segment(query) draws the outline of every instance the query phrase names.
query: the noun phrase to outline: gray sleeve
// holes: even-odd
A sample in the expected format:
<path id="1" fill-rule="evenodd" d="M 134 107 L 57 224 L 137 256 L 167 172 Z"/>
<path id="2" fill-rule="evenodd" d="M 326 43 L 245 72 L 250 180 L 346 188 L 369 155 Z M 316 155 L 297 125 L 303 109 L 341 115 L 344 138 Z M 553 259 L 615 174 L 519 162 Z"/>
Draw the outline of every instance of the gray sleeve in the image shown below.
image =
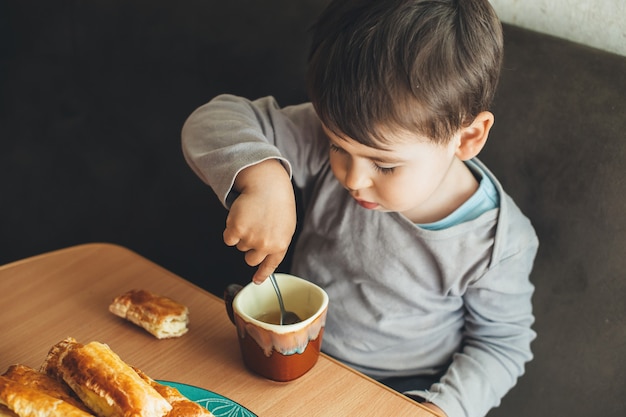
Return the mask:
<path id="1" fill-rule="evenodd" d="M 281 154 L 275 145 L 275 133 L 273 119 L 279 112 L 278 104 L 270 97 L 252 102 L 243 98 L 227 95 L 223 95 L 215 98 L 192 113 L 186 121 L 181 132 L 183 154 L 188 164 L 199 177 L 212 188 L 223 203 L 228 206 L 230 202 L 229 195 L 237 173 L 246 167 L 271 158 L 277 158 L 281 161 L 291 176 L 291 165 Z"/>
<path id="2" fill-rule="evenodd" d="M 527 222 L 526 233 L 507 236 L 516 243 L 509 246 L 510 253 L 505 254 L 477 281 L 468 288 L 464 297 L 466 316 L 462 350 L 454 356 L 452 362 L 444 376 L 426 392 L 414 392 L 434 403 L 447 412 L 449 417 L 484 417 L 490 409 L 499 405 L 502 397 L 516 384 L 517 380 L 524 372 L 525 364 L 532 359 L 531 344 L 537 334 L 531 328 L 534 321 L 531 299 L 534 289 L 529 277 L 539 243 L 531 226 Z"/>

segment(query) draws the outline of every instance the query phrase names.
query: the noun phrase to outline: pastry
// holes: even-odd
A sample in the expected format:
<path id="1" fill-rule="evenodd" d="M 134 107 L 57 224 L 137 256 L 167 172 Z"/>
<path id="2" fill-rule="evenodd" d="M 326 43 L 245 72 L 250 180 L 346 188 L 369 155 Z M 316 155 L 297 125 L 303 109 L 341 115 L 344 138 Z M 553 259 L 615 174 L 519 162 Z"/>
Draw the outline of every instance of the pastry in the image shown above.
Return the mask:
<path id="1" fill-rule="evenodd" d="M 137 416 L 162 417 L 166 416 L 173 406 L 106 345 L 98 342 L 91 342 L 85 345 L 79 344 L 74 338 L 67 338 L 51 348 L 40 370 L 55 378 L 63 380 L 75 392 L 85 405 L 100 417 L 133 417 Z"/>
<path id="2" fill-rule="evenodd" d="M 39 417 L 93 417 L 92 414 L 86 412 L 60 399 L 51 396 L 31 386 L 23 385 L 4 376 L 0 376 L 0 416 Z"/>
<path id="3" fill-rule="evenodd" d="M 214 415 L 205 408 L 183 396 L 176 388 L 161 384 L 154 380 L 138 369 L 134 368 L 138 375 L 147 382 L 173 406 L 172 410 L 167 415 L 167 417 L 211 417 Z"/>
<path id="4" fill-rule="evenodd" d="M 53 378 L 46 374 L 24 365 L 17 364 L 9 367 L 3 375 L 7 378 L 20 384 L 34 388 L 50 396 L 64 401 L 86 412 L 91 412 L 76 396 L 67 384 L 62 381 Z"/>
<path id="5" fill-rule="evenodd" d="M 110 312 L 131 322 L 145 329 L 159 339 L 177 337 L 181 336 L 188 331 L 187 325 L 189 320 L 187 307 L 169 298 L 155 294 L 145 290 L 131 290 L 113 299 L 109 307 Z"/>

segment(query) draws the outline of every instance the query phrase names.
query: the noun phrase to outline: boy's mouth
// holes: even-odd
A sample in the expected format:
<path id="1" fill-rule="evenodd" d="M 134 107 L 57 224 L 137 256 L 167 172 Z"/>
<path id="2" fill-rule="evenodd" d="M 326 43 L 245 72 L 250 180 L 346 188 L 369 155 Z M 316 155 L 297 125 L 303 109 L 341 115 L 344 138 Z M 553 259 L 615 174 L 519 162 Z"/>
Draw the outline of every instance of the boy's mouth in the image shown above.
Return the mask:
<path id="1" fill-rule="evenodd" d="M 380 206 L 379 205 L 379 204 L 374 202 L 370 202 L 362 200 L 356 199 L 355 197 L 356 202 L 361 206 L 366 209 L 372 210 Z"/>

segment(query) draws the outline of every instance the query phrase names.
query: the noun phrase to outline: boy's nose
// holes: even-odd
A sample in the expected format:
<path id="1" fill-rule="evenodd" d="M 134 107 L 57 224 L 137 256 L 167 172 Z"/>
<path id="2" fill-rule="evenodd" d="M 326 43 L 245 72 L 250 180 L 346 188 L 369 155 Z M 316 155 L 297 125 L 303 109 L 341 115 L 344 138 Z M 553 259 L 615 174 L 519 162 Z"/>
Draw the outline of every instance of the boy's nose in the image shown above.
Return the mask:
<path id="1" fill-rule="evenodd" d="M 365 170 L 358 166 L 358 164 L 352 163 L 346 167 L 344 182 L 345 187 L 351 190 L 357 190 L 369 187 L 371 183 L 370 179 Z"/>

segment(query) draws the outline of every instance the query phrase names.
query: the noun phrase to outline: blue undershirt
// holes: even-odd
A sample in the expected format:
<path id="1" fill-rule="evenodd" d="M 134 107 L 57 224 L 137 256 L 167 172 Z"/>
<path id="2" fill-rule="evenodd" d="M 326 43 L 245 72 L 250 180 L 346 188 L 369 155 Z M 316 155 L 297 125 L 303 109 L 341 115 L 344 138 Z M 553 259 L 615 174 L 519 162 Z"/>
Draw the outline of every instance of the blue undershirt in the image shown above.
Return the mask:
<path id="1" fill-rule="evenodd" d="M 421 228 L 429 230 L 441 230 L 475 219 L 484 213 L 492 209 L 499 207 L 499 196 L 494 184 L 487 174 L 483 172 L 481 168 L 471 160 L 464 162 L 479 181 L 479 187 L 473 195 L 455 211 L 446 217 L 438 221 L 430 223 L 416 225 Z"/>

